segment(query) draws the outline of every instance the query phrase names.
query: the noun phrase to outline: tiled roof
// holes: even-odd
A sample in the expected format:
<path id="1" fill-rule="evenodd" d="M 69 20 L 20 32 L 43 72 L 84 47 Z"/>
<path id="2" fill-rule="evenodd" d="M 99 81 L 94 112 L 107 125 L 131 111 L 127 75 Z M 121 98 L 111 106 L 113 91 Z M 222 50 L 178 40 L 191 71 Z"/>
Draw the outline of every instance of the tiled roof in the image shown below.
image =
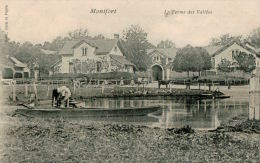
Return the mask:
<path id="1" fill-rule="evenodd" d="M 236 43 L 240 46 L 254 54 L 256 54 L 259 58 L 260 56 L 260 48 L 255 50 L 237 41 L 234 41 L 228 44 L 223 46 L 223 45 L 214 46 L 208 45 L 210 46 L 201 47 L 203 48 L 208 52 L 210 56 L 214 56 L 217 55 L 235 43 Z M 178 50 L 180 49 L 176 48 L 169 48 L 161 49 L 157 48 L 159 49 L 147 49 L 147 53 L 150 54 L 151 54 L 156 51 L 165 56 L 169 58 L 173 58 L 174 59 Z"/>
<path id="2" fill-rule="evenodd" d="M 211 45 L 203 47 L 209 54 L 211 57 L 215 52 L 216 54 L 216 50 L 217 51 L 223 47 L 224 46 L 217 45 L 219 46 L 212 46 Z"/>
<path id="3" fill-rule="evenodd" d="M 256 48 L 256 52 L 260 53 L 260 48 Z"/>
<path id="4" fill-rule="evenodd" d="M 117 42 L 119 40 L 115 39 L 105 39 L 107 40 L 102 39 L 100 40 L 94 40 L 94 41 L 96 44 L 98 48 L 96 50 L 96 54 L 106 54 L 110 52 Z"/>
<path id="5" fill-rule="evenodd" d="M 16 67 L 26 67 L 28 66 L 24 63 L 23 63 L 17 59 L 13 57 L 9 57 Z"/>
<path id="6" fill-rule="evenodd" d="M 157 48 L 159 49 L 155 49 L 151 50 L 152 49 L 147 50 L 147 53 L 150 54 L 151 54 L 156 51 L 169 58 L 173 58 L 174 59 L 178 50 L 180 49 L 176 48 Z"/>
<path id="7" fill-rule="evenodd" d="M 214 53 L 213 54 L 212 56 L 215 56 L 219 54 L 225 50 L 229 47 L 236 43 L 237 44 L 245 49 L 258 56 L 259 58 L 259 56 L 258 52 L 251 48 L 250 48 L 247 46 L 237 41 L 233 41 L 228 44 L 224 46 L 218 50 Z"/>
<path id="8" fill-rule="evenodd" d="M 127 65 L 135 66 L 132 62 L 128 61 L 124 56 L 114 55 L 110 55 L 111 58 L 117 61 L 122 64 Z"/>
<path id="9" fill-rule="evenodd" d="M 2 58 L 1 61 L 1 66 L 6 67 L 27 67 L 27 64 L 23 63 L 17 59 L 13 57 L 7 56 L 6 56 Z"/>
<path id="10" fill-rule="evenodd" d="M 73 48 L 80 44 L 81 42 L 85 42 L 91 45 L 92 46 L 96 47 L 96 51 L 94 52 L 98 55 L 101 55 L 109 53 L 117 42 L 119 40 L 115 39 L 105 39 L 93 40 L 87 39 L 83 39 L 81 40 L 67 41 L 64 45 L 62 49 L 60 50 L 59 54 L 64 55 L 72 55 L 73 53 Z"/>
<path id="11" fill-rule="evenodd" d="M 57 65 L 61 64 L 62 60 L 63 59 L 60 59 L 56 61 L 56 62 L 49 67 L 53 68 Z"/>
<path id="12" fill-rule="evenodd" d="M 56 51 L 49 50 L 41 49 L 40 49 L 43 53 L 48 55 L 49 54 L 56 54 L 58 52 Z"/>

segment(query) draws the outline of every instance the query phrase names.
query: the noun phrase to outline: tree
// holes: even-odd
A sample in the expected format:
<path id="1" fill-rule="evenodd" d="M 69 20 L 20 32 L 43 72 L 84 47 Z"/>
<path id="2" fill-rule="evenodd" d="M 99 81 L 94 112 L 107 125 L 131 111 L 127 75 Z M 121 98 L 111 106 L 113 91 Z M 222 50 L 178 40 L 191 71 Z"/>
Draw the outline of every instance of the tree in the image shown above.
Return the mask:
<path id="1" fill-rule="evenodd" d="M 151 61 L 146 52 L 146 49 L 150 48 L 151 45 L 150 44 L 147 39 L 147 35 L 149 35 L 138 25 L 131 25 L 131 26 L 123 31 L 123 39 L 124 39 L 121 43 L 121 44 L 124 48 L 124 50 L 126 53 L 126 58 L 128 59 L 136 65 L 139 70 L 143 71 L 147 70 L 147 64 L 148 66 L 151 62 Z"/>
<path id="2" fill-rule="evenodd" d="M 259 49 L 260 45 L 260 27 L 258 28 L 253 30 L 248 37 L 248 41 L 253 44 L 257 46 Z"/>
<path id="3" fill-rule="evenodd" d="M 228 60 L 224 58 L 225 59 L 221 59 L 221 61 L 218 65 L 217 69 L 220 71 L 225 73 L 230 72 L 232 71 L 231 64 L 232 63 Z"/>
<path id="4" fill-rule="evenodd" d="M 237 41 L 242 42 L 244 41 L 242 37 L 242 35 L 237 36 L 233 36 L 229 34 L 225 34 L 223 35 L 218 38 L 212 38 L 210 44 L 211 45 L 217 46 L 218 45 L 226 45 L 230 43 L 231 42 L 236 40 Z"/>
<path id="5" fill-rule="evenodd" d="M 84 38 L 88 38 L 89 36 L 88 29 L 84 29 L 80 28 L 81 29 L 77 29 L 69 32 L 68 35 L 70 40 L 80 39 Z"/>
<path id="6" fill-rule="evenodd" d="M 163 41 L 163 40 L 159 42 L 157 46 L 157 48 L 171 48 L 175 47 L 175 43 L 171 42 L 173 41 L 167 40 Z"/>
<path id="7" fill-rule="evenodd" d="M 187 46 L 177 51 L 177 52 L 176 56 L 173 62 L 173 69 L 178 72 L 187 72 L 187 76 L 189 77 L 189 73 L 190 71 L 195 72 L 200 72 L 204 67 L 204 62 L 201 54 L 200 54 L 203 50 L 199 48 L 195 48 L 189 45 L 187 45 Z"/>
<path id="8" fill-rule="evenodd" d="M 239 66 L 239 68 L 243 71 L 248 73 L 249 72 L 250 72 L 255 69 L 256 64 L 255 62 L 255 58 L 252 54 L 248 54 L 244 52 L 242 52 L 234 56 L 234 58 L 237 62 Z"/>
<path id="9" fill-rule="evenodd" d="M 212 68 L 211 57 L 209 54 L 204 48 L 199 47 L 197 48 L 199 55 L 200 53 L 202 60 L 203 58 L 203 63 L 202 70 L 208 70 Z"/>
<path id="10" fill-rule="evenodd" d="M 98 35 L 93 37 L 93 39 L 106 39 L 103 34 L 98 34 Z"/>

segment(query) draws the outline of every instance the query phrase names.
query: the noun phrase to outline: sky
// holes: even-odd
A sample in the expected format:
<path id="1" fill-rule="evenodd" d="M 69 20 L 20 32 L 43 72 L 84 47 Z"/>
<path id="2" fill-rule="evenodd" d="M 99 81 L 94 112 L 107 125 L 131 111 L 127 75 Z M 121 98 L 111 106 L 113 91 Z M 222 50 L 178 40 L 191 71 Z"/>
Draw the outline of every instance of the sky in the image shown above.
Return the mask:
<path id="1" fill-rule="evenodd" d="M 148 40 L 152 43 L 156 45 L 159 41 L 167 39 L 172 40 L 179 48 L 188 44 L 199 46 L 207 45 L 212 37 L 217 37 L 223 34 L 229 33 L 233 35 L 246 35 L 255 28 L 260 27 L 260 1 L 254 0 L 201 0 L 194 1 L 184 0 L 129 0 L 97 0 L 95 1 L 87 0 L 0 0 L 0 28 L 6 31 L 11 40 L 22 42 L 29 41 L 35 44 L 47 41 L 51 41 L 58 36 L 65 36 L 69 31 L 81 28 L 87 28 L 91 36 L 101 33 L 108 38 L 112 38 L 115 33 L 122 35 L 123 30 L 133 24 L 139 24 L 148 34 Z M 116 14 L 96 14 L 90 13 L 91 9 L 116 9 Z M 165 11 L 185 11 L 185 14 L 175 14 L 165 17 Z M 197 14 L 197 10 L 207 10 L 212 14 Z M 187 10 L 195 11 L 195 14 L 187 14 Z M 8 25 L 8 29 L 5 29 L 6 22 Z M 9 8 L 6 16 L 6 8 Z M 8 16 L 8 20 L 4 19 Z"/>

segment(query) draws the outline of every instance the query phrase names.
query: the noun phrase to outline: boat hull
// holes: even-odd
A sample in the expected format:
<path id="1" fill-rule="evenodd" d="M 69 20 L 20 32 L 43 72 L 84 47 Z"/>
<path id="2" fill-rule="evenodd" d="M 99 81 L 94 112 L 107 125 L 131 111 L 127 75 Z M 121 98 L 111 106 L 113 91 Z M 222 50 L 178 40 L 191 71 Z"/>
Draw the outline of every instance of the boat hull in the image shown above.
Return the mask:
<path id="1" fill-rule="evenodd" d="M 156 111 L 161 110 L 161 106 L 150 106 L 152 107 L 132 108 L 113 109 L 97 108 L 90 108 L 70 109 L 71 108 L 63 109 L 59 109 L 55 108 L 49 109 L 50 108 L 42 109 L 36 109 L 38 108 L 32 109 L 28 109 L 24 108 L 20 109 L 17 109 L 15 113 L 18 114 L 22 114 L 31 116 L 48 117 L 61 117 L 65 118 L 84 117 L 107 117 L 126 116 L 143 116 Z"/>

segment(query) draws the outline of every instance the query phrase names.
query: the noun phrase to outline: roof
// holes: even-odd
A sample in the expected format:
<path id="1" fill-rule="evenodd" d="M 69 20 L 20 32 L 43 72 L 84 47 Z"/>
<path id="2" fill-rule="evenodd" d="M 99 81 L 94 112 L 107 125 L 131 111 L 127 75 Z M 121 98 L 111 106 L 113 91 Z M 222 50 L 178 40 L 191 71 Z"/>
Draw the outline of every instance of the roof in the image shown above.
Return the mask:
<path id="1" fill-rule="evenodd" d="M 149 49 L 148 48 L 147 53 L 150 54 L 156 51 L 165 56 L 169 58 L 175 58 L 176 54 L 179 49 L 177 48 L 160 48 L 156 49 Z"/>
<path id="2" fill-rule="evenodd" d="M 50 68 L 54 68 L 55 66 L 60 64 L 62 61 L 62 59 L 60 59 L 55 62 L 55 63 L 50 66 Z"/>
<path id="3" fill-rule="evenodd" d="M 26 67 L 28 66 L 17 59 L 13 57 L 9 57 L 16 67 Z"/>
<path id="4" fill-rule="evenodd" d="M 209 54 L 211 56 L 215 53 L 224 46 L 219 45 L 217 46 L 212 46 L 211 45 L 203 47 Z"/>
<path id="5" fill-rule="evenodd" d="M 48 55 L 49 54 L 56 54 L 58 52 L 56 51 L 49 50 L 41 49 L 40 49 L 43 53 Z"/>
<path id="6" fill-rule="evenodd" d="M 107 40 L 103 39 L 99 39 L 101 40 L 94 40 L 94 41 L 96 44 L 98 48 L 96 50 L 96 54 L 106 54 L 110 52 L 117 42 L 119 40 L 115 39 L 105 39 Z"/>
<path id="7" fill-rule="evenodd" d="M 256 52 L 260 53 L 260 48 L 256 48 Z"/>
<path id="8" fill-rule="evenodd" d="M 219 54 L 225 50 L 229 47 L 236 43 L 237 44 L 245 49 L 258 56 L 259 58 L 260 54 L 259 56 L 258 52 L 251 48 L 237 41 L 233 41 L 228 44 L 224 46 L 218 50 L 214 53 L 213 54 L 212 56 L 215 56 Z"/>
<path id="9" fill-rule="evenodd" d="M 4 56 L 1 60 L 1 66 L 8 67 L 23 67 L 21 68 L 27 67 L 27 64 L 23 63 L 17 59 L 13 57 L 7 56 L 5 58 Z"/>
<path id="10" fill-rule="evenodd" d="M 121 64 L 135 66 L 132 62 L 128 61 L 124 56 L 114 55 L 110 55 L 111 58 L 121 63 Z"/>
<path id="11" fill-rule="evenodd" d="M 72 55 L 73 53 L 73 49 L 79 45 L 83 42 L 85 42 L 89 44 L 94 47 L 96 47 L 96 49 L 95 53 L 98 55 L 103 55 L 109 53 L 117 42 L 119 40 L 117 39 L 102 39 L 96 40 L 84 39 L 80 39 L 82 40 L 78 40 L 68 41 L 66 42 L 63 47 L 60 51 L 59 54 L 64 55 Z"/>

